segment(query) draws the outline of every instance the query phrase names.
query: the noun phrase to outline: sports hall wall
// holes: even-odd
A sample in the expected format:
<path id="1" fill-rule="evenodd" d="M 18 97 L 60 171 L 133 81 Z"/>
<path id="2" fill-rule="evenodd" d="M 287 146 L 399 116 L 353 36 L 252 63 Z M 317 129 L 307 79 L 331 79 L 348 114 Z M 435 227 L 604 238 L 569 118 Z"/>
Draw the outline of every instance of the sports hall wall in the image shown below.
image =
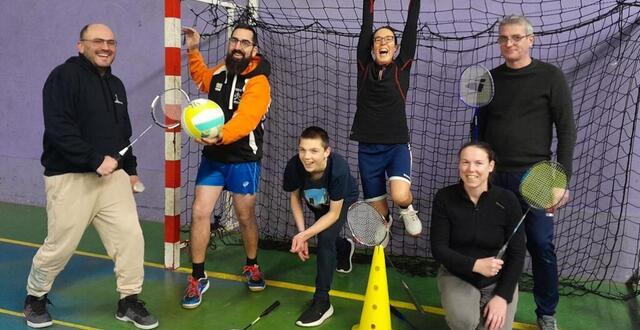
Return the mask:
<path id="1" fill-rule="evenodd" d="M 164 8 L 162 0 L 60 0 L 54 1 L 36 0 L 4 1 L 0 3 L 0 11 L 5 13 L 5 19 L 0 20 L 0 74 L 2 81 L 0 91 L 1 108 L 0 141 L 0 201 L 43 206 L 45 201 L 41 166 L 39 160 L 42 147 L 42 135 L 43 131 L 41 90 L 45 80 L 50 71 L 69 57 L 76 54 L 75 44 L 81 27 L 90 22 L 104 22 L 113 29 L 118 40 L 118 51 L 112 71 L 123 80 L 128 92 L 129 106 L 134 132 L 140 132 L 150 123 L 147 112 L 150 101 L 164 86 L 164 65 L 163 24 Z M 163 170 L 163 132 L 159 129 L 152 129 L 133 149 L 138 158 L 138 171 L 147 188 L 147 192 L 136 196 L 142 218 L 161 221 L 164 207 Z M 631 160 L 636 165 L 630 177 L 629 201 L 640 201 L 640 161 L 637 157 Z M 631 206 L 626 215 L 640 219 L 640 209 Z M 640 141 L 635 136 L 634 151 L 626 150 L 636 155 L 640 155 Z M 437 97 L 437 91 L 432 90 L 417 98 Z M 321 1 L 304 1 L 316 5 Z M 350 5 L 360 1 L 343 1 Z M 500 1 L 485 1 L 495 5 Z M 273 112 L 287 110 L 272 108 Z M 420 24 L 427 18 L 421 15 Z M 421 92 L 427 87 L 419 85 Z M 294 137 L 297 131 L 292 131 L 290 135 Z M 300 14 L 291 10 L 290 15 Z M 359 15 L 360 9 L 353 10 Z M 378 1 L 379 8 L 383 1 Z"/>

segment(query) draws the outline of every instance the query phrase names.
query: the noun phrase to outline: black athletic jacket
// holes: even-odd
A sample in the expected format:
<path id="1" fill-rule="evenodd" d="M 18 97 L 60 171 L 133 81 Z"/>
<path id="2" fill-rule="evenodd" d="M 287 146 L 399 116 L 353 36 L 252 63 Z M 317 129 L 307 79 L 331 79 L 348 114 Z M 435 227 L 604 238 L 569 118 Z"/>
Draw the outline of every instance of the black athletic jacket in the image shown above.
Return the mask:
<path id="1" fill-rule="evenodd" d="M 524 224 L 518 231 L 509 244 L 505 255 L 503 268 L 497 276 L 487 278 L 482 275 L 472 271 L 475 260 L 496 255 L 513 231 L 522 214 L 520 204 L 516 196 L 510 191 L 494 185 L 481 195 L 476 205 L 470 200 L 461 182 L 441 189 L 437 193 L 433 202 L 431 232 L 431 246 L 434 259 L 443 265 L 448 271 L 478 288 L 483 288 L 497 282 L 494 293 L 510 303 L 524 265 L 525 251 L 525 245 Z"/>
<path id="2" fill-rule="evenodd" d="M 43 139 L 43 150 L 41 162 L 45 169 L 44 174 L 49 176 L 67 173 L 95 172 L 103 161 L 105 155 L 115 155 L 128 144 L 132 130 L 127 109 L 127 98 L 124 86 L 120 79 L 113 75 L 110 68 L 102 77 L 97 70 L 82 54 L 68 59 L 65 63 L 55 68 L 50 74 L 43 87 L 43 113 L 45 129 Z M 137 163 L 130 149 L 120 161 L 118 165 L 130 175 L 135 175 Z"/>
<path id="3" fill-rule="evenodd" d="M 358 67 L 357 98 L 357 108 L 351 131 L 350 139 L 364 143 L 387 144 L 395 144 L 408 143 L 410 139 L 406 120 L 405 101 L 409 86 L 411 64 L 416 51 L 417 29 L 417 21 L 420 8 L 420 0 L 411 0 L 409 5 L 407 21 L 402 36 L 399 54 L 387 67 L 379 67 L 374 61 L 371 54 L 373 42 L 373 18 L 374 0 L 365 0 L 363 6 L 363 21 L 358 43 L 357 58 Z M 382 76 L 379 80 L 379 74 L 382 69 Z"/>

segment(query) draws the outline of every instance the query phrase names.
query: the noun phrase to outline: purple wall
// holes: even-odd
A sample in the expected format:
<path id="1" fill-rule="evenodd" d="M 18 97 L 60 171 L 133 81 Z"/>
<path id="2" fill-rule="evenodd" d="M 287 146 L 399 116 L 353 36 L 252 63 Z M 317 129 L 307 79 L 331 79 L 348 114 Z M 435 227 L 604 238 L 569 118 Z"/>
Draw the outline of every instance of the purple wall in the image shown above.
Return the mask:
<path id="1" fill-rule="evenodd" d="M 134 132 L 139 132 L 149 124 L 147 110 L 153 96 L 163 89 L 164 48 L 163 43 L 163 1 L 156 0 L 118 1 L 88 0 L 63 0 L 57 1 L 24 0 L 20 1 L 0 1 L 0 10 L 6 18 L 0 21 L 0 75 L 2 82 L 0 97 L 4 106 L 0 107 L 0 115 L 3 119 L 0 125 L 0 140 L 4 141 L 0 146 L 0 200 L 4 201 L 44 206 L 42 170 L 39 159 L 41 153 L 43 128 L 41 94 L 43 84 L 50 71 L 69 57 L 77 54 L 75 46 L 80 29 L 86 24 L 92 22 L 104 22 L 114 30 L 118 43 L 118 51 L 112 71 L 121 78 L 127 88 L 130 102 L 129 106 Z M 142 217 L 161 219 L 163 203 L 163 134 L 159 128 L 147 134 L 134 149 L 138 157 L 140 175 L 145 182 L 148 190 L 137 197 Z"/>

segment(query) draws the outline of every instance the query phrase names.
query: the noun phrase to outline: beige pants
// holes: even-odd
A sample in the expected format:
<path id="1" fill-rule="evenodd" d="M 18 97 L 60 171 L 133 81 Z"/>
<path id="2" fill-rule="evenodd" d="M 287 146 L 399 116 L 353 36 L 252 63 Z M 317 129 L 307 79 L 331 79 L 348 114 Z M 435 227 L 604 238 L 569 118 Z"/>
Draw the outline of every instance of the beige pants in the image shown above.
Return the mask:
<path id="1" fill-rule="evenodd" d="M 141 293 L 144 274 L 144 241 L 139 221 L 128 174 L 121 169 L 109 175 L 101 178 L 94 173 L 74 173 L 45 177 L 45 190 L 47 198 L 47 209 L 48 232 L 44 242 L 34 257 L 27 285 L 28 294 L 39 297 L 49 292 L 57 275 L 62 271 L 76 249 L 87 227 L 91 224 L 96 228 L 108 254 L 114 260 L 117 288 L 121 297 Z"/>
<path id="2" fill-rule="evenodd" d="M 437 282 L 440 293 L 442 306 L 445 312 L 445 319 L 449 327 L 454 330 L 464 330 L 485 329 L 484 325 L 485 319 L 482 315 L 484 307 L 493 296 L 492 292 L 495 287 L 495 284 L 480 290 L 469 283 L 452 274 L 441 266 L 437 275 Z M 517 308 L 518 296 L 518 287 L 516 286 L 511 303 L 507 304 L 507 311 L 504 326 L 500 329 L 512 329 L 512 326 Z"/>

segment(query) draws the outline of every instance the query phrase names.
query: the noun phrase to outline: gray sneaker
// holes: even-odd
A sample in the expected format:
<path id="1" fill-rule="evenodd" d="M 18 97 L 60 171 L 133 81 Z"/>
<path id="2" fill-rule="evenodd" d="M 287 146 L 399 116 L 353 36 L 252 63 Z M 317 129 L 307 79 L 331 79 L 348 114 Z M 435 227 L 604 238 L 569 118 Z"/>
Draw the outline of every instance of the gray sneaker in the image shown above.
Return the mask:
<path id="1" fill-rule="evenodd" d="M 50 326 L 53 324 L 52 319 L 46 308 L 46 303 L 51 304 L 51 303 L 46 294 L 41 297 L 36 297 L 31 295 L 27 295 L 24 306 L 24 315 L 28 326 L 32 328 L 42 328 Z"/>
<path id="2" fill-rule="evenodd" d="M 137 298 L 137 295 L 130 295 L 118 301 L 118 309 L 116 315 L 115 314 L 116 319 L 127 322 L 132 322 L 137 328 L 144 329 L 152 329 L 157 327 L 159 323 L 155 317 L 150 314 L 144 306 L 146 304 Z"/>
<path id="3" fill-rule="evenodd" d="M 555 316 L 549 315 L 544 315 L 542 316 L 538 316 L 537 321 L 538 327 L 542 330 L 557 330 L 557 322 Z"/>

